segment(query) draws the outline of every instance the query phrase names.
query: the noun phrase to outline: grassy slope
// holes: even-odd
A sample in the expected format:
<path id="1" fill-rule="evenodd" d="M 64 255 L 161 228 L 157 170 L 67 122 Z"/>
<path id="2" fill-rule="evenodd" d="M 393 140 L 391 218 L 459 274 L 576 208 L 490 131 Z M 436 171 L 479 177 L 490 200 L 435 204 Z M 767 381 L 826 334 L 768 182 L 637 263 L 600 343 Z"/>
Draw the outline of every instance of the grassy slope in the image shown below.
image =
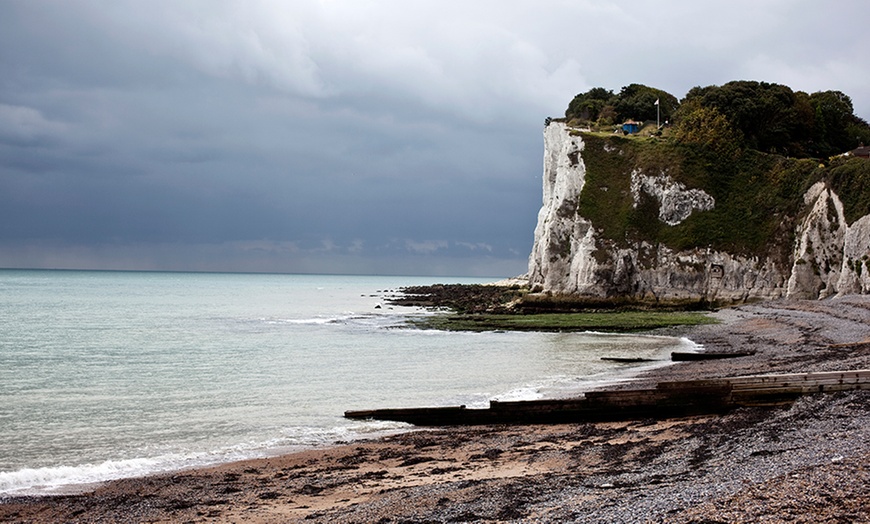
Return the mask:
<path id="1" fill-rule="evenodd" d="M 612 242 L 623 247 L 643 239 L 654 245 L 660 243 L 677 250 L 708 247 L 741 255 L 787 256 L 793 235 L 793 223 L 802 205 L 802 196 L 813 183 L 824 178 L 828 171 L 815 160 L 786 158 L 745 150 L 728 159 L 704 149 L 653 138 L 634 139 L 596 134 L 583 134 L 586 145 L 583 156 L 587 169 L 587 183 L 578 205 L 579 214 L 588 219 Z M 636 169 L 650 176 L 665 174 L 689 188 L 703 189 L 716 200 L 715 210 L 696 212 L 678 226 L 669 226 L 658 220 L 658 203 L 649 197 L 643 197 L 639 205 L 634 208 L 630 188 L 630 173 Z"/>

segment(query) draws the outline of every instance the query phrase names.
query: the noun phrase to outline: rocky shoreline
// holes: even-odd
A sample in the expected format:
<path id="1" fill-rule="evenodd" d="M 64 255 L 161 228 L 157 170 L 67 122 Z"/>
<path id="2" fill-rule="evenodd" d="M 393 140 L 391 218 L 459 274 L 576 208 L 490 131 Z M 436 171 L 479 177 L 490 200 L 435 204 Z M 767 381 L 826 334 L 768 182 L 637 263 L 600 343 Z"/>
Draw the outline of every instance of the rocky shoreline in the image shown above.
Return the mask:
<path id="1" fill-rule="evenodd" d="M 0 521 L 7 522 L 475 522 L 870 522 L 870 390 L 806 396 L 787 406 L 741 408 L 722 416 L 701 416 L 676 419 L 532 426 L 485 426 L 415 431 L 378 440 L 350 443 L 325 449 L 215 467 L 108 483 L 89 493 L 53 497 L 8 499 L 0 502 Z M 753 355 L 734 359 L 681 363 L 644 374 L 634 386 L 658 381 L 754 374 L 870 369 L 870 297 L 853 296 L 821 301 L 779 301 L 727 309 L 714 313 L 723 323 L 667 332 L 687 335 L 711 351 L 756 351 Z"/>

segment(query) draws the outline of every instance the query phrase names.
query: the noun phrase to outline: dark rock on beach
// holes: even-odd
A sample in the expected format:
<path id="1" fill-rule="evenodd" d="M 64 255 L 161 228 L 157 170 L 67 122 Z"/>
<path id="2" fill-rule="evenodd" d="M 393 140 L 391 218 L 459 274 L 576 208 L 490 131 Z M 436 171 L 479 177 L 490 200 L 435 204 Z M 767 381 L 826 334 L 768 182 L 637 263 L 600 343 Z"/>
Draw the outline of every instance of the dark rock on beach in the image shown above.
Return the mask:
<path id="1" fill-rule="evenodd" d="M 437 284 L 424 286 L 410 286 L 401 289 L 399 294 L 389 299 L 390 304 L 437 309 L 447 309 L 463 313 L 479 313 L 510 312 L 514 311 L 509 305 L 524 294 L 524 288 L 518 285 L 508 286 L 471 284 Z"/>

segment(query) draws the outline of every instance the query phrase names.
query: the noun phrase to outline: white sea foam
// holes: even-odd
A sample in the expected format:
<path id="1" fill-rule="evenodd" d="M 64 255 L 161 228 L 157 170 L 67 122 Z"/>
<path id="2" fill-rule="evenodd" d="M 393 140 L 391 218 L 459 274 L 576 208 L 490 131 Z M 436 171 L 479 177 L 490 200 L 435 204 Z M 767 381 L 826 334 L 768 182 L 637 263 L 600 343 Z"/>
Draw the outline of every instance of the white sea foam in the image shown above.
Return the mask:
<path id="1" fill-rule="evenodd" d="M 351 317 L 336 316 L 338 317 L 321 317 L 298 319 L 264 319 L 265 323 L 278 324 L 316 325 L 323 325 L 341 322 L 346 320 Z"/>
<path id="2" fill-rule="evenodd" d="M 406 325 L 409 316 L 404 314 L 385 313 L 369 314 L 364 314 L 349 312 L 338 315 L 324 316 L 318 316 L 306 318 L 260 318 L 258 321 L 268 325 L 279 325 L 281 324 L 307 326 L 305 325 L 318 326 L 334 324 L 367 327 L 370 328 L 386 328 Z"/>
<path id="3" fill-rule="evenodd" d="M 503 394 L 497 396 L 497 400 L 505 402 L 516 401 L 536 400 L 543 398 L 542 388 L 543 384 L 535 384 L 514 389 Z"/>
<path id="4" fill-rule="evenodd" d="M 385 421 L 356 421 L 346 425 L 327 428 L 305 427 L 286 428 L 281 437 L 262 442 L 247 442 L 208 452 L 181 454 L 167 454 L 154 457 L 104 461 L 98 464 L 84 464 L 76 466 L 60 466 L 37 468 L 24 468 L 17 471 L 0 472 L 0 497 L 28 495 L 47 495 L 63 492 L 77 491 L 74 486 L 85 487 L 116 479 L 133 477 L 276 455 L 284 453 L 316 448 L 363 439 L 374 438 L 408 430 L 411 426 L 404 423 Z"/>
<path id="5" fill-rule="evenodd" d="M 120 478 L 138 476 L 169 469 L 179 469 L 188 465 L 188 461 L 175 457 L 147 458 L 103 462 L 99 464 L 86 464 L 78 466 L 64 466 L 37 468 L 38 469 L 26 468 L 12 472 L 0 472 L 0 495 L 49 494 L 65 486 L 97 483 Z"/>

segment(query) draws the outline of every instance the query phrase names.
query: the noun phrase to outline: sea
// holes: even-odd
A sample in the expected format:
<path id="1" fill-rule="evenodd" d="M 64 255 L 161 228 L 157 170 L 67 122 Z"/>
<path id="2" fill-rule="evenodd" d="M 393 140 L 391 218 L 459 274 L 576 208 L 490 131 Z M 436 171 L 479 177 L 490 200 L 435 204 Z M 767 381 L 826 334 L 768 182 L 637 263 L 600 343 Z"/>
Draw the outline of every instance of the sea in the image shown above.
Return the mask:
<path id="1" fill-rule="evenodd" d="M 666 365 L 670 350 L 691 350 L 695 344 L 684 338 L 593 333 L 453 332 L 417 329 L 407 322 L 412 318 L 441 313 L 391 305 L 387 300 L 405 286 L 441 283 L 486 283 L 496 279 L 414 277 L 39 270 L 0 270 L 0 498 L 18 495 L 44 495 L 64 493 L 107 480 L 185 469 L 327 446 L 409 430 L 411 426 L 399 423 L 343 419 L 345 410 L 397 407 L 462 405 L 485 408 L 489 401 L 568 397 L 606 383 L 623 380 L 650 366 Z M 656 358 L 658 362 L 631 364 L 603 361 L 601 356 Z"/>

